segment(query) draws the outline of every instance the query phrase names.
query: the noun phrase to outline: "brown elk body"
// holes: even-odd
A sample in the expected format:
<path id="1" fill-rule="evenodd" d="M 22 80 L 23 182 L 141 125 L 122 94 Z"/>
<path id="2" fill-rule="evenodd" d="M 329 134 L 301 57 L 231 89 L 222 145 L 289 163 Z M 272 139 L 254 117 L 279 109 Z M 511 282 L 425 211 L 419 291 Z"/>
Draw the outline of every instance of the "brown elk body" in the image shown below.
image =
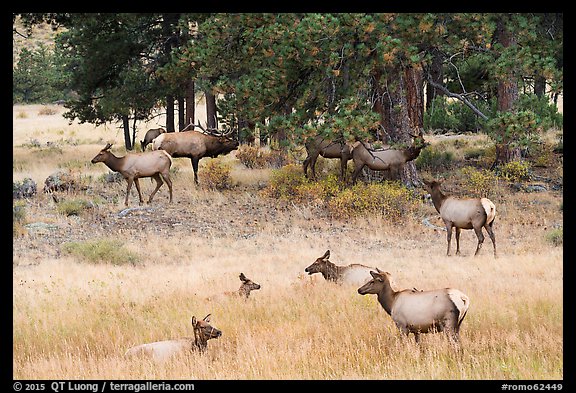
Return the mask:
<path id="1" fill-rule="evenodd" d="M 166 133 L 166 130 L 163 128 L 157 128 L 155 129 L 149 129 L 146 133 L 144 139 L 140 141 L 141 145 L 142 151 L 145 151 L 148 144 L 152 143 L 153 140 L 161 134 Z"/>
<path id="2" fill-rule="evenodd" d="M 398 173 L 401 167 L 407 162 L 416 159 L 419 155 L 422 149 L 428 145 L 424 140 L 422 135 L 414 136 L 414 140 L 412 145 L 403 149 L 396 149 L 388 148 L 380 150 L 373 150 L 366 146 L 365 142 L 357 141 L 351 145 L 351 153 L 354 164 L 354 171 L 352 177 L 352 183 L 355 184 L 360 173 L 365 166 L 375 171 L 382 171 L 389 170 L 393 173 Z"/>
<path id="3" fill-rule="evenodd" d="M 330 253 L 329 249 L 322 257 L 316 259 L 314 263 L 304 269 L 310 275 L 317 273 L 321 273 L 325 280 L 341 284 L 363 285 L 363 284 L 371 279 L 370 271 L 375 270 L 375 268 L 366 266 L 361 264 L 352 264 L 345 266 L 339 266 L 329 261 Z"/>
<path id="4" fill-rule="evenodd" d="M 202 320 L 198 320 L 193 316 L 191 320 L 194 332 L 194 338 L 184 338 L 160 341 L 138 345 L 130 348 L 126 351 L 125 356 L 144 356 L 151 357 L 155 360 L 165 360 L 174 355 L 188 351 L 197 351 L 202 352 L 206 350 L 208 340 L 220 337 L 222 332 L 209 324 L 210 318 L 210 313 Z"/>
<path id="5" fill-rule="evenodd" d="M 413 289 L 405 289 L 397 292 L 392 288 L 390 273 L 378 270 L 370 272 L 373 279 L 358 289 L 358 293 L 362 295 L 371 294 L 376 294 L 380 304 L 386 312 L 392 319 L 401 332 L 408 336 L 410 332 L 414 334 L 416 342 L 419 342 L 421 333 L 440 332 L 445 332 L 452 341 L 459 342 L 459 332 L 461 324 L 468 310 L 470 303 L 469 298 L 458 289 L 448 288 L 424 291 L 420 291 Z"/>
<path id="6" fill-rule="evenodd" d="M 340 179 L 344 181 L 347 167 L 347 163 L 352 157 L 350 147 L 344 143 L 328 140 L 320 136 L 317 136 L 312 139 L 307 141 L 305 144 L 307 156 L 303 163 L 303 170 L 306 178 L 308 178 L 308 167 L 311 167 L 312 179 L 316 179 L 315 167 L 318 156 L 331 159 L 340 158 Z"/>
<path id="7" fill-rule="evenodd" d="M 168 186 L 169 190 L 169 201 L 172 202 L 172 183 L 169 173 L 172 162 L 172 158 L 164 151 L 155 151 L 139 153 L 132 153 L 128 154 L 123 157 L 116 157 L 110 150 L 113 144 L 108 144 L 90 161 L 93 163 L 103 162 L 107 167 L 113 171 L 121 173 L 127 182 L 127 188 L 125 202 L 127 207 L 130 190 L 133 182 L 136 186 L 140 204 L 142 204 L 143 200 L 138 178 L 151 177 L 156 181 L 156 187 L 149 197 L 148 203 L 150 203 L 156 193 L 165 182 Z"/>
<path id="8" fill-rule="evenodd" d="M 440 188 L 441 182 L 433 180 L 431 181 L 423 180 L 425 187 L 430 194 L 434 205 L 441 217 L 447 229 L 447 255 L 450 255 L 452 232 L 452 228 L 456 228 L 456 254 L 460 255 L 460 235 L 461 229 L 473 229 L 478 239 L 477 247 L 474 256 L 478 254 L 485 238 L 481 228 L 485 228 L 493 244 L 494 256 L 497 257 L 495 235 L 493 230 L 493 226 L 496 214 L 496 209 L 494 203 L 487 198 L 466 198 L 460 199 L 443 194 Z"/>
<path id="9" fill-rule="evenodd" d="M 194 175 L 195 184 L 198 184 L 198 168 L 199 160 L 204 157 L 210 157 L 214 158 L 221 154 L 225 155 L 238 148 L 239 142 L 224 136 L 217 136 L 205 134 L 197 131 L 182 131 L 184 132 L 167 133 L 161 134 L 153 140 L 153 150 L 163 150 L 167 152 L 174 158 L 183 157 L 187 157 L 191 159 Z"/>

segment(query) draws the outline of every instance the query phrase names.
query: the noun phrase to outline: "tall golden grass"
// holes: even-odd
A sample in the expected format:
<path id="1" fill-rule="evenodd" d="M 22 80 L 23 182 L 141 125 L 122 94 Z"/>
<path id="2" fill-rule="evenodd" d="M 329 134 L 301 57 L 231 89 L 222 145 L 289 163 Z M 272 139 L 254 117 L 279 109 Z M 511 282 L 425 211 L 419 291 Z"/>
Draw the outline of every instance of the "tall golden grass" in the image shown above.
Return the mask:
<path id="1" fill-rule="evenodd" d="M 325 216 L 318 217 L 313 207 L 287 205 L 255 217 L 249 207 L 265 203 L 254 185 L 267 179 L 268 170 L 249 170 L 236 165 L 231 173 L 235 182 L 247 186 L 223 193 L 194 187 L 190 160 L 174 160 L 179 170 L 174 179 L 174 204 L 169 207 L 164 187 L 156 196 L 153 207 L 181 218 L 170 228 L 144 224 L 137 229 L 122 226 L 116 215 L 123 207 L 124 183 L 94 185 L 95 193 L 118 193 L 120 201 L 99 206 L 98 214 L 66 217 L 58 214 L 48 196 L 41 194 L 27 203 L 28 221 L 51 222 L 70 231 L 89 230 L 93 238 L 116 238 L 142 259 L 137 265 L 91 264 L 71 255 L 41 252 L 26 245 L 44 244 L 46 233 L 30 231 L 14 238 L 13 301 L 13 378 L 18 379 L 445 379 L 511 379 L 555 380 L 563 378 L 563 249 L 546 242 L 546 235 L 555 223 L 562 223 L 561 194 L 551 192 L 539 194 L 507 193 L 496 201 L 498 214 L 495 227 L 499 258 L 493 259 L 489 238 L 478 257 L 472 257 L 477 240 L 472 231 L 462 231 L 462 257 L 445 257 L 446 233 L 422 226 L 420 218 L 437 214 L 431 205 L 422 205 L 420 213 L 399 226 L 380 218 L 364 217 L 348 220 L 333 220 Z M 331 285 L 318 275 L 307 276 L 303 269 L 329 249 L 336 264 L 363 263 L 391 272 L 397 288 L 431 289 L 454 286 L 470 296 L 471 306 L 461 328 L 462 351 L 455 351 L 443 335 L 425 334 L 419 346 L 401 335 L 373 295 L 359 296 L 356 287 Z M 30 177 L 41 185 L 46 176 L 72 160 L 85 175 L 99 175 L 109 169 L 88 162 L 107 141 L 122 145 L 122 136 L 114 128 L 69 124 L 57 114 L 45 119 L 32 107 L 14 106 L 14 180 Z M 122 357 L 127 348 L 137 344 L 192 335 L 191 316 L 202 318 L 211 312 L 211 323 L 223 331 L 221 338 L 209 341 L 207 352 L 185 354 L 161 363 Z M 62 152 L 39 158 L 25 145 L 29 139 L 61 141 L 76 137 L 77 145 L 61 143 Z M 246 300 L 211 295 L 238 289 L 240 271 L 263 286 Z M 243 231 L 225 229 L 226 221 L 241 220 Z M 227 217 L 231 209 L 244 209 L 245 213 Z M 145 195 L 153 185 L 142 182 Z M 110 227 L 97 223 L 104 219 L 110 220 Z M 225 159 L 235 162 L 233 153 Z M 130 204 L 137 204 L 133 193 Z"/>

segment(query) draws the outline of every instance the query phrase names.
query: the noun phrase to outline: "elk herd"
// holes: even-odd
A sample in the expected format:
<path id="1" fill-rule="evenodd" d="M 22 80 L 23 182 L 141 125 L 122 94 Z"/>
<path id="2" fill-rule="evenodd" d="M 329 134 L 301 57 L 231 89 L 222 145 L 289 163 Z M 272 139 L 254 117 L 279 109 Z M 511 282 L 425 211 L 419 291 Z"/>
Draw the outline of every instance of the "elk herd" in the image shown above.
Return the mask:
<path id="1" fill-rule="evenodd" d="M 459 331 L 470 305 L 470 301 L 467 295 L 455 288 L 442 288 L 427 290 L 420 290 L 415 288 L 398 290 L 393 289 L 391 273 L 372 267 L 361 264 L 337 265 L 329 261 L 330 251 L 328 250 L 303 270 L 310 275 L 320 273 L 328 283 L 348 288 L 356 286 L 358 295 L 374 294 L 384 311 L 389 315 L 401 334 L 408 336 L 413 333 L 417 345 L 420 341 L 420 334 L 443 332 L 452 344 L 459 347 L 460 342 Z M 191 320 L 194 336 L 152 342 L 133 346 L 124 353 L 126 357 L 142 356 L 158 361 L 164 361 L 175 355 L 193 352 L 205 352 L 209 339 L 217 339 L 223 335 L 221 330 L 210 324 L 210 313 L 200 321 L 194 315 Z M 210 302 L 219 301 L 225 297 L 248 301 L 251 291 L 262 289 L 260 285 L 240 273 L 239 278 L 242 283 L 238 291 L 220 293 L 205 299 Z"/>
<path id="2" fill-rule="evenodd" d="M 461 291 L 454 288 L 443 288 L 427 290 L 393 288 L 391 274 L 376 267 L 361 264 L 337 265 L 330 261 L 330 251 L 328 250 L 303 270 L 309 275 L 320 273 L 326 281 L 339 285 L 354 285 L 359 295 L 373 294 L 400 331 L 407 336 L 412 332 L 418 344 L 421 333 L 444 332 L 453 344 L 458 344 L 460 327 L 470 305 L 470 299 Z M 204 132 L 190 131 L 167 133 L 163 128 L 149 129 L 141 143 L 143 152 L 117 157 L 109 151 L 112 145 L 108 143 L 90 162 L 95 163 L 101 162 L 114 171 L 121 173 L 127 182 L 125 205 L 127 205 L 132 182 L 136 187 L 141 205 L 143 201 L 138 178 L 150 177 L 156 181 L 156 186 L 148 200 L 149 204 L 163 183 L 167 184 L 172 203 L 172 183 L 169 173 L 173 158 L 190 157 L 194 173 L 194 181 L 198 185 L 198 165 L 201 158 L 228 154 L 238 148 L 238 142 L 225 134 L 208 133 L 201 127 Z M 362 141 L 357 141 L 352 144 L 327 140 L 319 136 L 309 140 L 305 145 L 307 156 L 303 163 L 303 171 L 306 178 L 310 167 L 312 179 L 316 177 L 315 166 L 318 156 L 340 159 L 340 179 L 345 180 L 347 162 L 353 159 L 354 169 L 351 180 L 354 184 L 364 167 L 379 171 L 397 171 L 407 162 L 415 159 L 428 144 L 421 135 L 411 135 L 414 141 L 410 146 L 400 149 L 386 147 L 377 151 Z M 462 229 L 473 229 L 478 239 L 475 255 L 479 253 L 484 240 L 483 229 L 487 232 L 493 244 L 494 257 L 496 257 L 496 243 L 493 227 L 496 213 L 495 204 L 486 198 L 457 198 L 443 193 L 440 189 L 441 182 L 436 180 L 424 180 L 424 185 L 447 229 L 447 255 L 449 255 L 453 227 L 456 235 L 456 255 L 460 254 L 460 234 Z M 195 337 L 160 341 L 134 346 L 126 351 L 126 356 L 143 355 L 162 360 L 181 352 L 206 350 L 208 340 L 221 337 L 223 333 L 209 323 L 210 314 L 200 320 L 193 316 L 191 321 Z M 218 295 L 235 297 L 248 301 L 251 291 L 258 290 L 262 287 L 240 273 L 241 286 L 238 291 Z M 152 144 L 152 151 L 145 151 L 148 144 Z M 216 295 L 205 300 L 219 299 Z"/>

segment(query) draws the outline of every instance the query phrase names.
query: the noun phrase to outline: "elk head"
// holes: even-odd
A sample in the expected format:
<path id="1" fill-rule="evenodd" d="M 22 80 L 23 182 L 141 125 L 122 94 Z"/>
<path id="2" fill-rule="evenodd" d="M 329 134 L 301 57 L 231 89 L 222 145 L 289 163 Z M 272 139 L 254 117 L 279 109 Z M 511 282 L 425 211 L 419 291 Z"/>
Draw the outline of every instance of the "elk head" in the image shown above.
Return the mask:
<path id="1" fill-rule="evenodd" d="M 107 143 L 107 145 L 91 160 L 91 164 L 92 163 L 104 162 L 112 145 L 111 143 Z"/>
<path id="2" fill-rule="evenodd" d="M 326 267 L 329 262 L 330 252 L 328 249 L 322 257 L 316 259 L 316 261 L 306 268 L 305 267 L 305 272 L 306 272 L 310 275 L 314 274 L 315 273 L 320 273 L 324 271 L 326 271 Z"/>
<path id="3" fill-rule="evenodd" d="M 211 314 L 207 314 L 203 320 L 197 320 L 195 316 L 192 317 L 192 325 L 194 329 L 195 335 L 199 338 L 204 342 L 210 339 L 219 337 L 223 334 L 220 330 L 214 327 L 209 324 Z"/>

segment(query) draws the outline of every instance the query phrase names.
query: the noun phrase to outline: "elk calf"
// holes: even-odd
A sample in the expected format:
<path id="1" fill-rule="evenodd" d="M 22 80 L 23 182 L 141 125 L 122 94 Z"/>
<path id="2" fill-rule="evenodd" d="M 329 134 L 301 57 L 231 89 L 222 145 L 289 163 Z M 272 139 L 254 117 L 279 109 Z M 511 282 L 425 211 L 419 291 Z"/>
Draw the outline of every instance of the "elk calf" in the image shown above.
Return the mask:
<path id="1" fill-rule="evenodd" d="M 445 332 L 453 342 L 459 343 L 459 330 L 470 304 L 469 298 L 458 289 L 448 288 L 425 291 L 421 291 L 414 289 L 406 289 L 396 292 L 391 285 L 391 277 L 390 273 L 378 270 L 370 272 L 373 279 L 358 289 L 359 295 L 376 294 L 379 302 L 388 315 L 390 315 L 397 327 L 407 336 L 413 332 L 417 344 L 420 339 L 420 333 L 439 332 Z"/>
<path id="2" fill-rule="evenodd" d="M 132 183 L 135 183 L 138 192 L 140 204 L 142 204 L 143 200 L 138 179 L 144 177 L 152 177 L 156 182 L 156 187 L 149 197 L 148 203 L 150 203 L 156 193 L 163 184 L 162 180 L 168 185 L 169 191 L 169 201 L 172 202 L 172 184 L 169 173 L 172 163 L 172 159 L 170 155 L 164 151 L 154 151 L 139 153 L 132 153 L 128 154 L 123 157 L 118 157 L 109 151 L 113 144 L 108 143 L 90 162 L 95 163 L 102 162 L 113 171 L 121 173 L 127 182 L 127 188 L 125 202 L 125 206 L 128 206 L 128 199 Z"/>
<path id="3" fill-rule="evenodd" d="M 222 332 L 209 324 L 210 318 L 210 313 L 202 320 L 197 320 L 195 316 L 192 317 L 192 324 L 194 331 L 194 338 L 185 338 L 161 341 L 143 344 L 132 347 L 126 351 L 125 356 L 147 356 L 160 361 L 165 360 L 174 355 L 188 351 L 197 351 L 202 352 L 206 350 L 208 340 L 220 337 Z"/>
<path id="4" fill-rule="evenodd" d="M 493 243 L 494 257 L 497 257 L 495 235 L 493 230 L 493 226 L 496 214 L 496 209 L 494 203 L 486 198 L 470 198 L 460 199 L 443 194 L 440 189 L 441 182 L 433 180 L 431 181 L 423 180 L 425 187 L 430 194 L 434 205 L 443 220 L 447 230 L 447 255 L 450 255 L 452 228 L 456 228 L 456 255 L 460 254 L 459 242 L 461 229 L 474 229 L 476 235 L 478 239 L 477 247 L 474 255 L 476 256 L 481 249 L 484 239 L 482 228 L 485 228 Z"/>
<path id="5" fill-rule="evenodd" d="M 260 290 L 261 286 L 245 276 L 244 273 L 240 273 L 239 277 L 242 283 L 238 291 L 226 292 L 220 294 L 226 296 L 238 296 L 245 299 L 249 298 L 251 291 L 256 290 Z M 214 296 L 213 297 L 209 297 L 205 300 L 213 300 L 219 296 Z"/>
<path id="6" fill-rule="evenodd" d="M 329 261 L 330 253 L 328 249 L 323 256 L 319 258 L 311 265 L 305 268 L 305 272 L 311 275 L 317 273 L 321 273 L 326 280 L 340 284 L 362 285 L 363 284 L 371 279 L 370 271 L 376 269 L 360 264 L 353 264 L 345 266 L 338 266 Z"/>

